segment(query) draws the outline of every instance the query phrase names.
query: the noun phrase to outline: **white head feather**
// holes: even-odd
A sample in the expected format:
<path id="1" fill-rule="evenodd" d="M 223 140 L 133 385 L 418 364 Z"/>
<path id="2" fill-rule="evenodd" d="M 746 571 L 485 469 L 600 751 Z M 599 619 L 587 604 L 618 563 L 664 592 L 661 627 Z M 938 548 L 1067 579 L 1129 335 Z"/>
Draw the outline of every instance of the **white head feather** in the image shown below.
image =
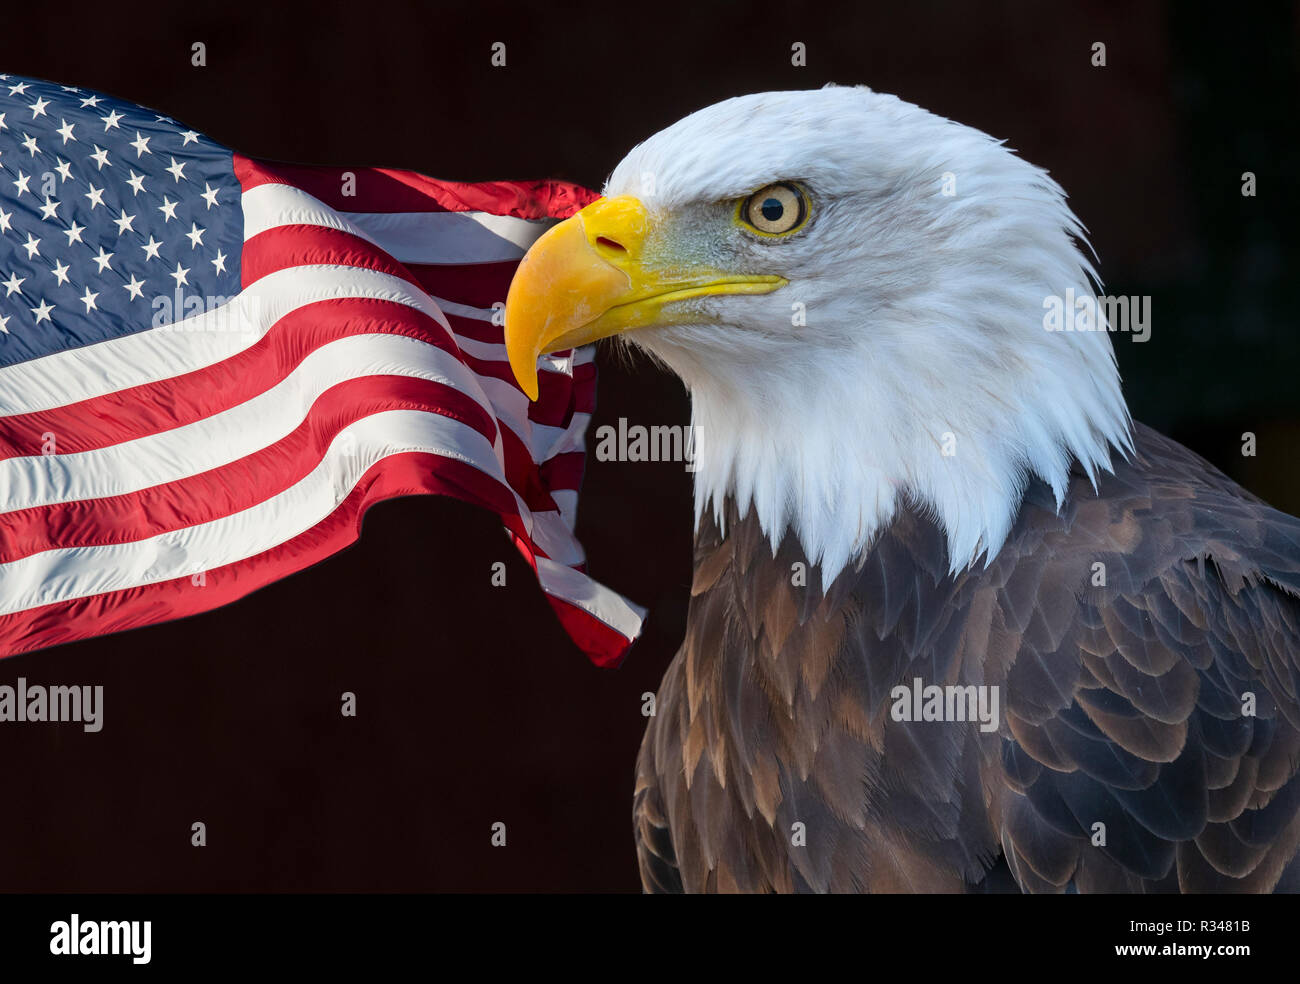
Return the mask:
<path id="1" fill-rule="evenodd" d="M 618 165 L 606 185 L 605 195 L 635 194 L 676 251 L 732 271 L 783 275 L 790 285 L 764 296 L 713 296 L 690 302 L 701 315 L 701 324 L 644 329 L 625 336 L 670 366 L 687 384 L 701 441 L 695 472 L 696 519 L 711 507 L 721 525 L 724 497 L 733 496 L 743 516 L 752 507 L 774 547 L 791 526 L 826 584 L 863 553 L 905 502 L 928 511 L 945 530 L 953 572 L 999 551 L 1011 527 L 1030 476 L 1042 478 L 1062 501 L 1072 458 L 1091 475 L 1110 466 L 1110 446 L 1131 452 L 1130 424 L 1107 331 L 1054 332 L 1044 329 L 1044 298 L 1094 295 L 1095 271 L 1076 245 L 1085 235 L 1055 181 L 992 138 L 890 96 L 859 87 L 818 89 L 737 97 L 696 112 L 640 144 Z M 813 215 L 803 231 L 771 241 L 722 227 L 723 207 L 774 181 L 798 181 L 810 191 Z M 795 326 L 795 304 L 806 309 L 806 326 Z"/>

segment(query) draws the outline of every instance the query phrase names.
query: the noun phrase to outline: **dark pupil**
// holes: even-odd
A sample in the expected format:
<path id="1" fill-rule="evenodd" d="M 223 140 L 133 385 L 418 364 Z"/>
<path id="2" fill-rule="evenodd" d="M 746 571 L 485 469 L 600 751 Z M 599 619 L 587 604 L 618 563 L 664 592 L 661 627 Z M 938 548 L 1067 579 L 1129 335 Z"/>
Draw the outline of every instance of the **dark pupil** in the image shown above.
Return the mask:
<path id="1" fill-rule="evenodd" d="M 778 199 L 772 198 L 768 198 L 763 203 L 761 207 L 761 211 L 764 218 L 770 222 L 776 222 L 781 218 L 784 212 L 784 206 Z"/>

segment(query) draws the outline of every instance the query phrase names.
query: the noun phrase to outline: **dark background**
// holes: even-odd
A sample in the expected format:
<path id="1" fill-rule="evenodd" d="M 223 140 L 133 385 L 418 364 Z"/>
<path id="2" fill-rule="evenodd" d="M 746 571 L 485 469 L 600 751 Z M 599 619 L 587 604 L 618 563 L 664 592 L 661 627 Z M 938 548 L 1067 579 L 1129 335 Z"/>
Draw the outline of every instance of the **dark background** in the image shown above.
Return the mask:
<path id="1" fill-rule="evenodd" d="M 1091 234 L 1109 293 L 1152 295 L 1153 337 L 1145 346 L 1115 337 L 1133 415 L 1180 439 L 1277 507 L 1300 513 L 1300 352 L 1293 288 L 1300 217 L 1296 7 L 1210 8 L 1189 4 L 898 3 L 597 3 L 508 7 L 476 0 L 457 3 L 262 3 L 204 12 L 198 3 L 11 4 L 0 19 L 0 70 L 98 89 L 153 107 L 250 156 L 322 164 L 404 167 L 451 179 L 562 177 L 596 187 L 632 144 L 691 111 L 727 96 L 766 89 L 864 83 L 996 135 L 1055 175 Z M 5 660 L 0 683 L 103 684 L 106 728 L 93 736 L 74 724 L 0 728 L 0 890 L 635 890 L 638 886 L 630 822 L 632 769 L 642 730 L 641 693 L 654 689 L 682 636 L 690 572 L 690 484 L 682 465 L 590 461 L 578 527 L 596 577 L 652 609 L 646 632 L 621 670 L 597 671 L 565 640 L 521 560 L 504 551 L 497 521 L 457 502 L 426 498 L 385 503 L 370 511 L 360 543 L 329 561 L 210 615 Z M 689 406 L 679 383 L 644 364 L 628 369 L 604 357 L 595 422 L 686 423 Z M 489 587 L 489 562 L 509 558 L 509 588 Z M 358 693 L 359 718 L 339 717 L 339 694 Z M 508 823 L 508 848 L 489 846 L 492 822 Z M 189 846 L 195 819 L 208 824 L 208 847 Z M 807 43 L 808 67 L 790 66 L 791 42 Z M 1258 434 L 1258 456 L 1242 458 L 1241 432 Z M 507 68 L 490 66 L 492 42 L 507 43 Z M 1257 198 L 1240 195 L 1242 171 L 1257 174 Z M 207 68 L 190 66 L 192 42 L 207 44 Z M 1107 43 L 1107 67 L 1090 65 L 1092 42 Z"/>

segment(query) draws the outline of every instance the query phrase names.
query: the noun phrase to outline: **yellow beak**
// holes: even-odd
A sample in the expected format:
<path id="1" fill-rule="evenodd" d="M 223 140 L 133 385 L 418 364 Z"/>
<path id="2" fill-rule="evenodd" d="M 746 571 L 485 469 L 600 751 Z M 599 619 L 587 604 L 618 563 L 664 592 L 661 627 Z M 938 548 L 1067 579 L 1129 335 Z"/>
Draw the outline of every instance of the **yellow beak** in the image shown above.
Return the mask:
<path id="1" fill-rule="evenodd" d="M 524 392 L 534 401 L 538 394 L 538 356 L 637 328 L 697 321 L 699 316 L 683 310 L 664 310 L 667 305 L 710 294 L 765 294 L 787 283 L 780 276 L 731 274 L 711 268 L 650 261 L 644 253 L 651 223 L 645 207 L 634 197 L 602 198 L 549 230 L 536 241 L 520 263 L 509 289 L 505 310 L 505 341 L 511 369 Z"/>

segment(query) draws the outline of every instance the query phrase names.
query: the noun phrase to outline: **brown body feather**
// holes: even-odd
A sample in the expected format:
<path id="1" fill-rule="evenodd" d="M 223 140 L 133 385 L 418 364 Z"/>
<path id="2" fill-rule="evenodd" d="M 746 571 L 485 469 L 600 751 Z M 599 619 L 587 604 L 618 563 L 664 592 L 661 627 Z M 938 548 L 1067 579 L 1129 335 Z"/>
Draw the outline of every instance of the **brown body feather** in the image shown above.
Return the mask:
<path id="1" fill-rule="evenodd" d="M 1009 887 L 1031 892 L 1300 890 L 1300 672 L 1300 521 L 1271 509 L 1189 451 L 1139 425 L 1134 458 L 1092 484 L 1076 471 L 1059 514 L 1047 487 L 1031 484 L 1010 537 L 993 561 L 950 576 L 943 533 L 917 512 L 902 512 L 855 567 L 841 574 L 823 596 L 815 570 L 798 587 L 791 571 L 806 559 L 792 534 L 774 556 L 754 517 L 728 516 L 726 537 L 707 519 L 700 524 L 687 638 L 665 676 L 638 761 L 633 819 L 643 881 L 647 891 L 818 891 L 951 892 Z M 895 722 L 890 690 L 919 676 L 925 684 L 997 686 L 1000 694 L 1000 727 L 983 733 L 976 722 Z M 804 824 L 806 845 L 792 844 L 794 824 Z M 1242 713 L 1247 693 L 1255 695 L 1255 715 Z M 1096 823 L 1104 824 L 1105 844 L 1094 845 Z"/>

